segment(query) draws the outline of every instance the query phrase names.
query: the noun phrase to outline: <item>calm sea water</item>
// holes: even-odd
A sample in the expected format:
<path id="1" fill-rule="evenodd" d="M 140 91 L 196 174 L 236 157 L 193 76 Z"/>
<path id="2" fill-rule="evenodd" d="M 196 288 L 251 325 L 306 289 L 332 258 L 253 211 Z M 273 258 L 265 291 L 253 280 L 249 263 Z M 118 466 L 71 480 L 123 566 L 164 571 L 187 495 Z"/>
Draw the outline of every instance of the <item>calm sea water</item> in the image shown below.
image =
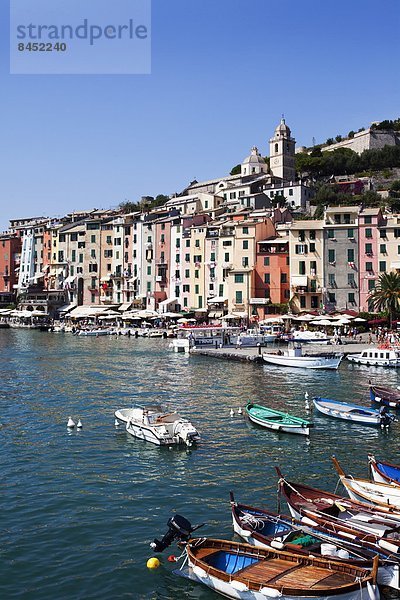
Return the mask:
<path id="1" fill-rule="evenodd" d="M 329 458 L 334 452 L 353 475 L 367 476 L 367 452 L 374 452 L 378 457 L 399 463 L 400 422 L 388 432 L 373 428 L 358 426 L 314 415 L 315 428 L 309 441 L 301 437 L 262 431 L 240 416 L 230 417 L 231 406 L 236 410 L 250 399 L 306 417 L 304 392 L 368 404 L 368 377 L 392 385 L 399 384 L 397 372 L 342 364 L 338 372 L 314 372 L 224 361 L 173 353 L 168 350 L 168 341 L 112 337 L 88 338 L 20 330 L 0 330 L 0 459 L 2 482 L 1 506 L 0 599 L 58 600 L 149 599 L 153 600 L 192 599 L 210 600 L 217 597 L 205 588 L 174 576 L 166 555 L 177 552 L 176 547 L 166 551 L 161 568 L 148 572 L 145 561 L 152 555 L 148 543 L 166 532 L 166 520 L 177 511 L 194 523 L 207 522 L 200 534 L 232 538 L 228 490 L 233 489 L 238 500 L 277 509 L 277 479 L 273 466 L 279 465 L 289 478 L 334 491 L 338 481 Z M 194 450 L 160 448 L 127 436 L 123 428 L 115 429 L 113 410 L 135 402 L 157 401 L 168 403 L 193 421 L 202 434 L 202 443 Z M 83 421 L 83 430 L 69 433 L 65 425 L 69 416 Z"/>

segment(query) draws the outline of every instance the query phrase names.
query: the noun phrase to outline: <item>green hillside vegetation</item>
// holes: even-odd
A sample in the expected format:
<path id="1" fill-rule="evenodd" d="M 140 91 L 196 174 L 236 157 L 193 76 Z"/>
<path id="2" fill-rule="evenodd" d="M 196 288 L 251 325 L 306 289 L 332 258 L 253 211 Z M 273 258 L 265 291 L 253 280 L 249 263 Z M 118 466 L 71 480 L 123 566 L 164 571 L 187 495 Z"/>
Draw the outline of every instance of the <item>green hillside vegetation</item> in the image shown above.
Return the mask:
<path id="1" fill-rule="evenodd" d="M 366 150 L 360 155 L 347 148 L 339 148 L 330 152 L 322 152 L 320 148 L 315 148 L 310 154 L 302 153 L 298 153 L 295 157 L 296 171 L 300 177 L 310 176 L 317 180 L 326 177 L 342 175 L 359 175 L 400 166 L 400 146 L 386 146 L 380 150 Z"/>

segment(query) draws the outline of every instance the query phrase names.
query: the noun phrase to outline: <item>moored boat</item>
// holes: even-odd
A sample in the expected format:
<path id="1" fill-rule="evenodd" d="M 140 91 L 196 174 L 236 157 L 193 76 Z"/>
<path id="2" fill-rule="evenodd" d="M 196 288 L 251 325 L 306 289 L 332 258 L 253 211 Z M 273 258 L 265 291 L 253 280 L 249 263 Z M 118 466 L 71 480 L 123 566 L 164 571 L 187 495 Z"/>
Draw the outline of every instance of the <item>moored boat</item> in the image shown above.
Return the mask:
<path id="1" fill-rule="evenodd" d="M 400 485 L 396 482 L 388 482 L 382 483 L 374 482 L 364 479 L 346 475 L 338 460 L 333 455 L 332 461 L 342 483 L 351 499 L 376 505 L 391 508 L 400 511 Z"/>
<path id="2" fill-rule="evenodd" d="M 342 402 L 328 398 L 314 397 L 313 402 L 316 409 L 321 413 L 327 416 L 361 424 L 368 425 L 388 426 L 393 421 L 393 415 L 391 415 L 385 411 L 380 411 L 355 404 Z"/>
<path id="3" fill-rule="evenodd" d="M 230 498 L 233 526 L 234 531 L 248 543 L 257 547 L 275 548 L 305 555 L 329 556 L 332 561 L 350 561 L 351 564 L 370 569 L 373 569 L 373 559 L 378 553 L 380 561 L 377 580 L 378 583 L 399 590 L 399 561 L 392 558 L 390 552 L 379 548 L 374 549 L 363 546 L 355 541 L 326 530 L 321 527 L 307 525 L 290 517 L 236 502 L 231 491 Z"/>
<path id="4" fill-rule="evenodd" d="M 271 548 L 259 548 L 248 544 L 203 537 L 199 538 L 192 538 L 191 534 L 195 530 L 188 521 L 177 514 L 168 521 L 168 531 L 160 541 L 156 539 L 150 544 L 155 552 L 161 552 L 171 544 L 173 540 L 179 540 L 180 545 L 184 547 L 185 560 L 180 569 L 173 573 L 203 584 L 225 597 L 238 600 L 262 600 L 279 597 L 283 600 L 309 599 L 366 600 L 378 600 L 379 596 L 376 580 L 379 558 L 375 557 L 372 573 L 365 569 L 346 562 L 337 562 L 330 559 L 311 555 L 307 556 Z"/>
<path id="5" fill-rule="evenodd" d="M 184 444 L 189 446 L 199 441 L 200 435 L 190 421 L 182 417 L 176 412 L 167 412 L 162 406 L 152 406 L 142 407 L 138 406 L 130 408 L 118 409 L 115 413 L 115 418 L 120 422 L 125 423 L 127 432 L 131 435 L 140 439 L 151 442 L 157 445 L 166 446 L 179 445 Z"/>
<path id="6" fill-rule="evenodd" d="M 295 330 L 288 336 L 288 341 L 293 341 L 298 343 L 315 344 L 323 344 L 323 345 L 331 343 L 331 338 L 322 332 L 320 331 L 313 331 L 305 330 L 303 331 L 299 330 Z"/>
<path id="7" fill-rule="evenodd" d="M 298 367 L 312 369 L 338 369 L 343 357 L 343 354 L 330 353 L 306 354 L 303 353 L 301 346 L 295 346 L 284 351 L 280 350 L 277 352 L 267 352 L 263 353 L 263 360 L 268 363 L 278 366 L 293 367 Z"/>
<path id="8" fill-rule="evenodd" d="M 284 478 L 279 468 L 276 468 L 279 478 L 279 493 L 285 499 L 293 517 L 311 525 L 317 525 L 337 534 L 346 536 L 362 544 L 366 544 L 386 549 L 395 554 L 400 554 L 400 542 L 397 538 L 400 527 L 400 512 L 396 511 L 389 507 L 373 506 L 343 497 L 299 483 L 295 483 Z"/>
<path id="9" fill-rule="evenodd" d="M 249 402 L 245 408 L 246 413 L 252 422 L 262 427 L 276 431 L 296 434 L 309 435 L 310 429 L 313 425 L 312 423 L 304 419 L 273 409 L 257 404 Z"/>
<path id="10" fill-rule="evenodd" d="M 375 482 L 382 483 L 389 483 L 393 482 L 400 485 L 400 467 L 388 462 L 379 461 L 372 455 L 368 455 L 369 467 L 372 478 Z"/>
<path id="11" fill-rule="evenodd" d="M 372 400 L 370 401 L 387 406 L 391 408 L 400 408 L 400 390 L 388 387 L 373 385 L 370 380 L 369 385 L 370 399 Z"/>
<path id="12" fill-rule="evenodd" d="M 392 347 L 386 344 L 368 348 L 357 354 L 349 354 L 346 358 L 351 362 L 358 364 L 369 366 L 392 367 L 400 367 L 400 349 Z"/>
<path id="13" fill-rule="evenodd" d="M 338 600 L 373 599 L 379 598 L 379 592 L 376 584 L 377 560 L 372 574 L 362 568 L 353 566 L 348 563 L 335 563 L 330 559 L 311 556 L 307 557 L 279 550 L 255 548 L 247 544 L 208 538 L 196 538 L 188 541 L 185 546 L 188 563 L 186 576 L 207 586 L 224 597 L 243 600 L 258 600 L 275 597 L 279 597 L 283 600 L 333 597 Z"/>

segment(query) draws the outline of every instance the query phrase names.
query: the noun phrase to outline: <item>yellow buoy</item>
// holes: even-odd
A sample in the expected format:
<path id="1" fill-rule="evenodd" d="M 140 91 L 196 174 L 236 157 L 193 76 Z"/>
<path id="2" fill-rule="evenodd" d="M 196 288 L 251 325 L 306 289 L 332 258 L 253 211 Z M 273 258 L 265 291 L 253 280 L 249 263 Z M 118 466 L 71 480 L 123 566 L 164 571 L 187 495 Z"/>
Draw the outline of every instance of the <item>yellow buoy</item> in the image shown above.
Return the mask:
<path id="1" fill-rule="evenodd" d="M 147 560 L 147 568 L 151 569 L 155 569 L 159 567 L 160 566 L 160 562 L 158 558 L 154 557 L 151 558 Z"/>

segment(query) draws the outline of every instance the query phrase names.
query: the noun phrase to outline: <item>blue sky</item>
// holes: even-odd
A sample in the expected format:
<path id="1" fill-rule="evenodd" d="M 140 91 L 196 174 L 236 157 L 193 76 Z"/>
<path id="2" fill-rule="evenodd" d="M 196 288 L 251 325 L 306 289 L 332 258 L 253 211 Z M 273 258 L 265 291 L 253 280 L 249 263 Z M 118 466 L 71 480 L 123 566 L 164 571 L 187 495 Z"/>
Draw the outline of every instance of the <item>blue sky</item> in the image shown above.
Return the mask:
<path id="1" fill-rule="evenodd" d="M 114 207 L 126 199 L 134 201 L 145 195 L 169 194 L 182 189 L 193 177 L 199 180 L 223 176 L 247 155 L 255 143 L 264 155 L 268 153 L 268 141 L 283 112 L 299 145 L 311 145 L 313 136 L 319 142 L 379 120 L 400 117 L 399 45 L 398 40 L 400 5 L 398 0 L 301 0 L 251 0 L 152 0 L 152 75 L 78 75 L 42 76 L 9 74 L 8 24 L 9 18 L 8 0 L 0 0 L 0 231 L 6 228 L 10 218 L 40 215 L 58 216 L 73 210 Z"/>

